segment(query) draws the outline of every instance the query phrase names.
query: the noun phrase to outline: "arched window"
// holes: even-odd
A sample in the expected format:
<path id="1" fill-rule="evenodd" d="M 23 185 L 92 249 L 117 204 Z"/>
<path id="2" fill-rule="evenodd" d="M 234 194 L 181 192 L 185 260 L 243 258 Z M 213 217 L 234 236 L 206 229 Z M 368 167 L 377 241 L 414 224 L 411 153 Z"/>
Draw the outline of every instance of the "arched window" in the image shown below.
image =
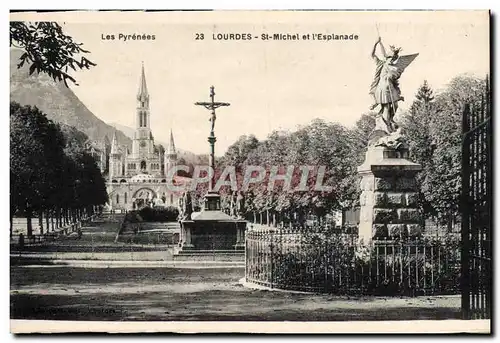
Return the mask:
<path id="1" fill-rule="evenodd" d="M 146 127 L 147 127 L 147 116 L 145 112 L 143 112 L 143 126 Z"/>
<path id="2" fill-rule="evenodd" d="M 119 194 L 116 194 L 116 203 L 119 204 Z"/>
<path id="3" fill-rule="evenodd" d="M 124 195 L 124 203 L 127 204 L 127 192 L 125 192 Z"/>
<path id="4" fill-rule="evenodd" d="M 139 112 L 139 122 L 140 120 L 139 126 L 142 127 L 143 126 L 142 121 L 142 112 Z"/>
<path id="5" fill-rule="evenodd" d="M 173 200 L 173 194 L 170 194 L 170 205 L 172 205 L 174 201 Z"/>
<path id="6" fill-rule="evenodd" d="M 145 170 L 146 168 L 146 161 L 142 160 L 144 161 L 141 161 L 140 168 L 141 166 L 141 170 Z"/>

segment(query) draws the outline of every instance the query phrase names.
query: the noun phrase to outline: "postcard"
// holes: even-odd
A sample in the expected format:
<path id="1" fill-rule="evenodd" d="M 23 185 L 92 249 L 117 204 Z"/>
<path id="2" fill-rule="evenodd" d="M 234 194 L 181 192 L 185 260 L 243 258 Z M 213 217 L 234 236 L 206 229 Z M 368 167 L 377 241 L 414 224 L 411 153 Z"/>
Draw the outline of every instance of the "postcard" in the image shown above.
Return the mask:
<path id="1" fill-rule="evenodd" d="M 295 333 L 491 333 L 492 302 L 492 137 L 490 83 L 490 12 L 478 11 L 63 11 L 10 13 L 10 314 L 12 333 L 84 332 Z"/>

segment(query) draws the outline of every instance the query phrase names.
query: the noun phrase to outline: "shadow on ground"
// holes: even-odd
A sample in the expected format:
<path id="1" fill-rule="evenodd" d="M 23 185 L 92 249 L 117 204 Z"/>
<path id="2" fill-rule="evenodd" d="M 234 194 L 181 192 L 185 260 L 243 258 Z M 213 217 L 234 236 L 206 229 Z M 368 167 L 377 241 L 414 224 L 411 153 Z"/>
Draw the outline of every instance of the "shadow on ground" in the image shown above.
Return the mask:
<path id="1" fill-rule="evenodd" d="M 327 295 L 297 294 L 248 289 L 238 284 L 238 280 L 245 274 L 243 268 L 209 269 L 142 268 L 105 268 L 95 269 L 64 267 L 33 268 L 13 267 L 11 281 L 11 318 L 16 319 L 140 321 L 164 320 L 175 321 L 200 320 L 205 321 L 223 320 L 228 321 L 248 320 L 271 321 L 326 321 L 375 320 L 460 319 L 460 296 L 404 298 L 354 297 L 339 297 Z"/>

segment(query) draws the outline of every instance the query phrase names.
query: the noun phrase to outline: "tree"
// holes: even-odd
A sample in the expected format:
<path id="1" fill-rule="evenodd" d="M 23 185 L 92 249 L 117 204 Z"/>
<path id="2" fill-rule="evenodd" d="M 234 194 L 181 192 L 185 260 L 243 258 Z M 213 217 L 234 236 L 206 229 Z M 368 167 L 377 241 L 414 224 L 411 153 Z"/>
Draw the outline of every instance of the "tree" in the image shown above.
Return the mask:
<path id="1" fill-rule="evenodd" d="M 10 108 L 10 181 L 11 219 L 17 213 L 23 215 L 27 218 L 27 236 L 33 236 L 31 219 L 36 212 L 42 225 L 42 215 L 46 217 L 48 230 L 49 217 L 56 218 L 58 227 L 63 222 L 75 221 L 81 218 L 82 214 L 88 215 L 92 214 L 93 206 L 104 204 L 107 200 L 105 181 L 101 174 L 94 158 L 86 149 L 87 136 L 70 126 L 61 126 L 52 122 L 37 107 L 25 106 L 12 102 Z"/>
<path id="2" fill-rule="evenodd" d="M 421 194 L 419 204 L 420 208 L 427 214 L 434 216 L 437 212 L 430 200 L 429 187 L 434 171 L 434 166 L 433 155 L 435 147 L 435 135 L 433 121 L 436 117 L 436 110 L 433 92 L 425 79 L 423 83 L 419 88 L 412 104 L 409 110 L 403 117 L 402 122 L 402 126 L 408 139 L 410 154 L 413 161 L 422 165 L 422 171 L 417 174 L 417 181 Z"/>
<path id="3" fill-rule="evenodd" d="M 462 165 L 461 161 L 462 145 L 462 117 L 465 105 L 480 106 L 486 87 L 484 80 L 476 77 L 465 75 L 461 75 L 452 79 L 445 91 L 435 97 L 436 112 L 431 124 L 431 130 L 435 147 L 432 159 L 433 167 L 429 179 L 427 189 L 424 190 L 436 211 L 440 222 L 447 225 L 450 230 L 459 216 L 459 207 L 461 196 L 461 175 Z"/>
<path id="4" fill-rule="evenodd" d="M 359 186 L 360 178 L 357 172 L 357 167 L 361 165 L 364 161 L 369 141 L 369 137 L 375 127 L 375 117 L 370 113 L 364 113 L 356 122 L 355 127 L 348 132 L 347 141 L 351 152 L 349 164 L 351 168 L 351 170 L 346 177 L 340 180 L 340 186 L 345 196 L 342 205 L 342 210 L 351 209 L 359 206 L 359 200 L 361 191 Z"/>
<path id="5" fill-rule="evenodd" d="M 90 52 L 82 48 L 83 43 L 77 43 L 69 36 L 64 33 L 61 26 L 55 22 L 10 22 L 10 46 L 19 48 L 25 51 L 21 56 L 18 68 L 22 67 L 26 63 L 30 65 L 29 70 L 30 75 L 35 72 L 47 74 L 55 80 L 62 81 L 68 87 L 67 80 L 77 85 L 76 80 L 69 74 L 70 68 L 74 71 L 85 68 L 88 69 L 96 64 L 92 62 L 82 55 L 78 60 L 78 55 Z"/>
<path id="6" fill-rule="evenodd" d="M 354 129 L 352 131 L 354 142 L 355 145 L 353 147 L 359 154 L 359 163 L 362 163 L 364 160 L 364 155 L 367 149 L 368 144 L 369 140 L 369 136 L 373 131 L 375 127 L 375 118 L 372 114 L 368 113 L 364 113 L 356 122 Z"/>
<path id="7" fill-rule="evenodd" d="M 165 149 L 163 145 L 162 144 L 158 144 L 157 146 L 156 144 L 154 148 L 155 152 L 156 153 L 161 155 L 159 156 L 163 156 L 165 152 Z"/>
<path id="8" fill-rule="evenodd" d="M 63 209 L 65 220 L 76 221 L 81 216 L 81 212 L 85 211 L 87 216 L 93 213 L 93 205 L 104 205 L 108 200 L 108 198 L 105 186 L 105 181 L 98 167 L 94 158 L 87 149 L 88 138 L 85 134 L 70 126 L 66 126 L 63 132 L 66 142 L 64 150 L 65 156 L 61 163 L 65 171 L 62 183 L 62 190 L 57 194 L 65 201 L 60 205 Z"/>
<path id="9" fill-rule="evenodd" d="M 403 118 L 403 128 L 409 140 L 411 158 L 422 165 L 423 169 L 417 177 L 422 195 L 421 206 L 424 212 L 435 217 L 442 224 L 448 224 L 449 230 L 458 216 L 461 193 L 461 169 L 462 115 L 466 104 L 478 105 L 485 91 L 485 82 L 479 78 L 466 75 L 461 75 L 453 78 L 444 91 L 435 96 L 428 84 L 424 82 L 417 92 L 416 98 L 409 111 Z"/>
<path id="10" fill-rule="evenodd" d="M 63 151 L 64 139 L 58 128 L 53 122 L 48 120 L 45 115 L 35 107 L 26 106 L 22 107 L 16 103 L 10 103 L 10 165 L 11 187 L 11 217 L 16 211 L 20 211 L 27 217 L 28 235 L 32 236 L 32 225 L 31 221 L 34 212 L 46 210 L 54 199 L 49 195 L 59 188 L 58 181 L 61 177 L 61 170 L 58 163 L 64 155 Z"/>
<path id="11" fill-rule="evenodd" d="M 220 159 L 221 164 L 231 165 L 236 166 L 240 166 L 247 158 L 250 152 L 257 148 L 259 142 L 254 135 L 245 136 L 247 135 L 241 135 L 235 143 L 228 147 L 228 149 L 221 160 Z"/>
<path id="12" fill-rule="evenodd" d="M 250 140 L 250 145 L 247 137 L 241 137 L 229 150 L 226 156 L 226 160 L 241 162 L 241 167 L 237 165 L 236 169 L 241 172 L 236 176 L 240 180 L 241 174 L 247 166 L 256 165 L 263 167 L 267 173 L 261 184 L 251 185 L 249 192 L 250 196 L 246 197 L 247 211 L 259 213 L 259 221 L 268 223 L 273 222 L 276 217 L 286 222 L 291 222 L 296 220 L 300 223 L 304 222 L 306 215 L 311 212 L 322 218 L 331 211 L 351 207 L 358 197 L 357 182 L 357 169 L 360 145 L 352 131 L 338 124 L 325 122 L 321 120 L 314 120 L 308 125 L 301 127 L 296 132 L 282 131 L 274 131 L 265 140 L 258 142 Z M 268 189 L 269 172 L 273 166 L 278 167 L 278 174 L 284 174 L 286 167 L 291 166 L 295 167 L 291 182 L 291 189 L 296 188 L 301 180 L 301 171 L 300 166 L 314 166 L 306 181 L 307 191 L 292 191 L 284 189 L 282 181 L 276 183 L 272 190 Z M 333 187 L 331 191 L 321 191 L 315 190 L 319 166 L 327 167 L 322 185 Z"/>

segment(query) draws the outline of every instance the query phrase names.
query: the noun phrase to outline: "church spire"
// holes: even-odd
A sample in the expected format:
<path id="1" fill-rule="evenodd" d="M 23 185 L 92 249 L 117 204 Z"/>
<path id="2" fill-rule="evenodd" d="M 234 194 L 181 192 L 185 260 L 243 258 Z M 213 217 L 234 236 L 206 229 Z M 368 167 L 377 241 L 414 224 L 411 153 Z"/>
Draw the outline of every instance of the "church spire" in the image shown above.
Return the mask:
<path id="1" fill-rule="evenodd" d="M 147 99 L 149 96 L 146 83 L 146 80 L 144 68 L 144 63 L 142 62 L 141 76 L 139 88 L 137 96 L 138 100 L 139 100 L 142 98 Z"/>
<path id="2" fill-rule="evenodd" d="M 171 155 L 176 155 L 176 150 L 174 140 L 172 129 L 170 131 L 170 140 L 168 148 L 168 154 Z"/>
<path id="3" fill-rule="evenodd" d="M 164 159 L 164 166 L 165 176 L 169 176 L 169 172 L 174 165 L 175 167 L 177 160 L 177 154 L 174 141 L 172 130 L 170 130 L 170 142 L 167 148 L 164 153 L 165 158 Z"/>
<path id="4" fill-rule="evenodd" d="M 118 144 L 117 140 L 116 129 L 113 134 L 113 136 L 111 146 L 111 154 L 118 154 Z"/>

